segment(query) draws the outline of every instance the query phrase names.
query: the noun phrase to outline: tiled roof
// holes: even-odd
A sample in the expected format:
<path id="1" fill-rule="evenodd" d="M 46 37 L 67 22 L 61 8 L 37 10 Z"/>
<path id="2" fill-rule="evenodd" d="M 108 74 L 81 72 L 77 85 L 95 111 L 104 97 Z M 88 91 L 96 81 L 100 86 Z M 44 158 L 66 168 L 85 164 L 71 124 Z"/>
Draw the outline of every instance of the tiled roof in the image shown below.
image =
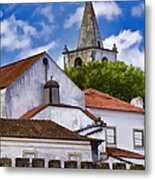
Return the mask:
<path id="1" fill-rule="evenodd" d="M 144 159 L 144 155 L 140 154 L 130 151 L 122 149 L 110 147 L 107 147 L 106 150 L 108 156 L 119 157 L 129 158 L 140 159 Z"/>
<path id="2" fill-rule="evenodd" d="M 38 60 L 46 53 L 44 52 L 41 53 L 36 55 L 35 55 L 19 61 L 2 67 L 0 67 L 0 89 L 6 88 L 7 87 L 13 83 L 15 81 L 27 70 Z"/>
<path id="3" fill-rule="evenodd" d="M 20 120 L 6 119 L 0 119 L 0 128 L 1 126 L 0 133 L 0 137 L 11 137 L 30 138 L 35 138 L 50 139 L 54 139 L 73 140 L 77 140 L 92 141 L 95 139 L 88 138 L 77 133 L 71 131 L 59 125 L 52 121 L 48 120 L 31 120 L 27 121 L 19 119 Z"/>
<path id="4" fill-rule="evenodd" d="M 83 110 L 82 108 L 75 106 L 68 105 L 62 104 L 43 104 L 45 105 L 41 105 L 32 109 L 24 114 L 24 115 L 19 118 L 24 119 L 29 119 L 36 115 L 38 113 L 45 108 L 49 106 L 58 107 L 72 108 L 81 110 L 81 111 L 91 118 L 92 120 L 97 121 L 98 121 L 98 118 L 89 111 L 87 110 Z"/>
<path id="5" fill-rule="evenodd" d="M 120 100 L 109 95 L 93 89 L 86 89 L 88 90 L 84 90 L 85 96 L 85 105 L 88 107 L 92 107 L 102 109 L 106 109 L 115 110 L 126 111 L 139 112 L 144 113 L 144 109 L 142 108 L 137 107 L 132 105 L 127 102 Z"/>

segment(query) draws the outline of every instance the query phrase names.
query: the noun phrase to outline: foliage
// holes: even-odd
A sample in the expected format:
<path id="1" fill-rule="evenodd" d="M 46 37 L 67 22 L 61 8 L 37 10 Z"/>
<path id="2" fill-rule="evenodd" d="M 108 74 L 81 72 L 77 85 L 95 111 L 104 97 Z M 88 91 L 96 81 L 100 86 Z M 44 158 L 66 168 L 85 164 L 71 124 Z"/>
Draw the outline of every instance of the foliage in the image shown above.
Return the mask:
<path id="1" fill-rule="evenodd" d="M 107 61 L 102 62 L 96 61 L 94 62 L 89 62 L 86 64 L 83 63 L 82 66 L 79 66 L 75 68 L 65 69 L 65 73 L 83 90 L 85 89 L 92 88 L 111 95 L 122 100 L 130 102 L 132 98 L 139 96 L 140 96 L 144 99 L 144 72 L 139 68 L 135 68 L 133 65 L 127 66 L 124 62 L 120 61 L 115 62 Z"/>

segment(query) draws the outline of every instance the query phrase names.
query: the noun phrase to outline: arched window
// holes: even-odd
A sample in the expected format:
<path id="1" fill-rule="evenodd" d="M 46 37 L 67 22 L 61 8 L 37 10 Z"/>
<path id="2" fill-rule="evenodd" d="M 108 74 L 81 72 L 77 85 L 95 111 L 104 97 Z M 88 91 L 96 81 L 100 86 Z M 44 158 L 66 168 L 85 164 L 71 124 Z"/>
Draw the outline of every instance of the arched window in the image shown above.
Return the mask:
<path id="1" fill-rule="evenodd" d="M 107 57 L 103 57 L 102 59 L 102 63 L 103 62 L 108 60 Z"/>
<path id="2" fill-rule="evenodd" d="M 59 90 L 59 84 L 55 81 L 51 79 L 51 80 L 46 83 L 44 87 L 45 89 L 45 103 L 59 104 L 60 103 Z"/>
<path id="3" fill-rule="evenodd" d="M 77 57 L 79 58 L 76 58 L 74 63 L 74 67 L 81 66 L 82 65 L 82 61 L 81 58 Z"/>
<path id="4" fill-rule="evenodd" d="M 98 40 L 98 46 L 100 49 L 101 45 L 100 42 Z"/>

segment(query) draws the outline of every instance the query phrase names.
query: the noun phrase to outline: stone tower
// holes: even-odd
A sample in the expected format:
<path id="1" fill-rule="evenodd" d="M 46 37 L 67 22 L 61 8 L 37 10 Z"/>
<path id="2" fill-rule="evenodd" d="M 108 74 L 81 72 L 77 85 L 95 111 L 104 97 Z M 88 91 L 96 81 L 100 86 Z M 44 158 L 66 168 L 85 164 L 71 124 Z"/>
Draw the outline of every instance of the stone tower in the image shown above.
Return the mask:
<path id="1" fill-rule="evenodd" d="M 91 47 L 103 47 L 103 45 L 99 30 L 97 22 L 94 11 L 93 7 L 92 2 L 87 2 L 85 6 L 85 8 L 83 16 L 79 38 L 77 49 L 79 49 Z"/>
<path id="2" fill-rule="evenodd" d="M 109 60 L 114 62 L 115 61 L 117 60 L 117 48 L 115 44 L 113 45 L 112 49 L 106 49 L 103 47 L 103 43 L 101 37 L 98 25 L 93 6 L 92 2 L 86 2 L 82 21 L 81 26 L 78 43 L 77 48 L 78 49 L 72 50 L 68 50 L 67 46 L 66 44 L 63 52 L 64 60 L 64 64 L 67 68 L 71 67 L 75 67 L 80 66 L 83 62 L 94 61 L 98 60 L 99 61 Z"/>

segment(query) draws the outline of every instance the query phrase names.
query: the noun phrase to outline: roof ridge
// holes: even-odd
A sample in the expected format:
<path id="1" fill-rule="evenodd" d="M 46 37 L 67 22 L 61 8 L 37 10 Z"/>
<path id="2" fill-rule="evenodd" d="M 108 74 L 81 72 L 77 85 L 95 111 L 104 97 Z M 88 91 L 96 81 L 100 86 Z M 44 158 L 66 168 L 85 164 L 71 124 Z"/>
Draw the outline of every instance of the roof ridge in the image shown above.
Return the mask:
<path id="1" fill-rule="evenodd" d="M 0 123 L 3 127 L 2 131 L 0 131 L 1 138 L 2 137 L 18 137 L 23 138 L 21 137 L 34 138 L 42 138 L 55 139 L 74 140 L 94 141 L 100 141 L 99 139 L 95 139 L 87 137 L 88 136 L 81 135 L 78 133 L 68 129 L 65 127 L 55 122 L 56 121 L 42 119 L 42 120 L 35 120 L 26 121 L 22 119 L 10 119 L 0 118 Z M 15 131 L 16 126 L 21 127 Z M 42 128 L 43 132 L 40 132 L 40 127 Z M 10 131 L 7 130 L 11 127 Z M 52 130 L 53 128 L 54 130 L 54 131 Z"/>
<path id="2" fill-rule="evenodd" d="M 9 86 L 13 83 L 24 74 L 25 70 L 26 71 L 38 61 L 39 61 L 40 58 L 44 56 L 46 52 L 42 52 L 42 53 L 37 54 L 26 58 L 22 60 L 9 64 L 0 68 L 0 77 L 1 75 L 0 84 L 0 89 L 3 89 Z"/>
<path id="3" fill-rule="evenodd" d="M 2 69 L 12 65 L 14 65 L 21 62 L 21 61 L 25 61 L 31 59 L 29 58 L 34 58 L 34 57 L 42 55 L 40 54 L 45 54 L 46 52 L 47 51 L 42 51 L 44 52 L 41 52 L 37 54 L 26 57 L 11 63 L 3 66 L 0 66 L 0 69 Z"/>
<path id="4" fill-rule="evenodd" d="M 90 118 L 95 121 L 98 121 L 98 118 L 88 110 L 87 109 L 83 110 L 81 107 L 75 106 L 64 104 L 43 104 L 41 105 L 40 105 L 36 107 L 35 107 L 32 109 L 28 111 L 19 118 L 23 119 L 22 118 L 26 120 L 33 117 L 34 116 L 38 113 L 45 108 L 49 106 L 56 107 L 61 107 L 59 108 L 63 107 L 70 108 L 74 108 L 78 109 L 84 113 Z"/>

